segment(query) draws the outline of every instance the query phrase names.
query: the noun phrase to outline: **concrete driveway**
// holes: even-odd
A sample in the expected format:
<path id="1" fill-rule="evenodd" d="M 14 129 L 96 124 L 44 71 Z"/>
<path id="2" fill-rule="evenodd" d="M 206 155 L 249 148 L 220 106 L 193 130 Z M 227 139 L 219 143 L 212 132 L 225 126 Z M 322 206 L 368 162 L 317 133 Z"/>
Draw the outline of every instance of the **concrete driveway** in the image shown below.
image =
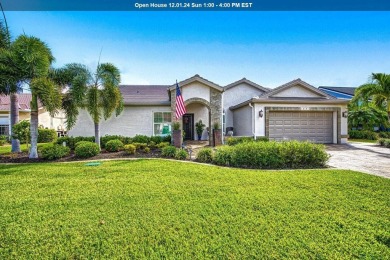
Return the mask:
<path id="1" fill-rule="evenodd" d="M 342 145 L 327 145 L 327 151 L 331 156 L 328 165 L 335 168 L 353 170 L 375 175 L 380 176 L 387 178 L 390 178 L 390 149 L 373 144 L 367 143 L 357 143 L 353 142 L 348 144 Z"/>

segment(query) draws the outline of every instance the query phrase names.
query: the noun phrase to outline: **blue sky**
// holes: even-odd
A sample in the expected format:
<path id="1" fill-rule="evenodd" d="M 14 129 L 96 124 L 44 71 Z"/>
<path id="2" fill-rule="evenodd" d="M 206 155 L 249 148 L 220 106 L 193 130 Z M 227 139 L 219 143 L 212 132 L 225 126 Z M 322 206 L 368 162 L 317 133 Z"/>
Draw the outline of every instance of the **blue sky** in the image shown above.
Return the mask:
<path id="1" fill-rule="evenodd" d="M 114 63 L 120 68 L 122 75 L 122 84 L 173 84 L 176 79 L 180 81 L 197 74 L 221 85 L 225 85 L 245 77 L 263 86 L 273 88 L 296 78 L 300 78 L 315 86 L 357 86 L 366 82 L 371 72 L 383 72 L 390 73 L 390 12 L 91 12 L 6 12 L 8 24 L 14 37 L 22 33 L 39 37 L 48 44 L 56 58 L 56 67 L 73 62 L 83 63 L 94 69 L 102 49 L 101 61 Z"/>

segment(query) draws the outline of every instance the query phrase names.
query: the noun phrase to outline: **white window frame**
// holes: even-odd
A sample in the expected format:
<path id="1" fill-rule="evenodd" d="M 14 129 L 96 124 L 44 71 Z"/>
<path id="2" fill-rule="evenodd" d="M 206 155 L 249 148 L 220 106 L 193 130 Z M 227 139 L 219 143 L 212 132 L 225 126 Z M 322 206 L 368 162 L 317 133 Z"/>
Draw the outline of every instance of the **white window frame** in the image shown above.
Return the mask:
<path id="1" fill-rule="evenodd" d="M 172 127 L 172 112 L 170 111 L 153 111 L 152 114 L 152 120 L 153 136 L 162 136 L 171 135 Z M 156 134 L 155 131 L 155 125 L 157 124 L 168 124 L 169 126 L 170 131 L 169 134 Z M 157 123 L 153 120 L 155 120 L 155 114 L 158 113 L 162 113 L 162 117 L 163 121 L 161 123 Z M 170 121 L 164 121 L 164 113 L 168 113 L 170 114 L 169 117 Z"/>

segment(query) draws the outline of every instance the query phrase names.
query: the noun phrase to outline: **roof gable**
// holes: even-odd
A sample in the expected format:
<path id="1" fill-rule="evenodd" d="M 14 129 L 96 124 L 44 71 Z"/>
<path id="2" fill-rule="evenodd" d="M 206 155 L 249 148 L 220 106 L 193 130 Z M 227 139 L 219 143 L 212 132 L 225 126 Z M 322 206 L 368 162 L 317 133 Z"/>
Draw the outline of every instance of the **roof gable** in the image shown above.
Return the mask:
<path id="1" fill-rule="evenodd" d="M 202 77 L 197 74 L 192 77 L 182 81 L 178 82 L 179 86 L 182 87 L 183 87 L 190 84 L 194 82 L 199 82 L 205 85 L 218 91 L 223 92 L 223 87 Z M 169 90 L 173 91 L 176 87 L 176 83 L 169 87 Z"/>
<path id="2" fill-rule="evenodd" d="M 229 89 L 233 88 L 243 83 L 258 89 L 264 92 L 268 92 L 271 90 L 269 89 L 264 87 L 249 80 L 245 78 L 242 78 L 242 79 L 232 83 L 224 87 L 224 91 L 228 90 Z"/>
<path id="3" fill-rule="evenodd" d="M 259 97 L 262 99 L 283 98 L 307 98 L 314 99 L 312 98 L 321 99 L 333 99 L 335 98 L 319 90 L 313 86 L 300 79 L 297 79 L 280 86 Z"/>

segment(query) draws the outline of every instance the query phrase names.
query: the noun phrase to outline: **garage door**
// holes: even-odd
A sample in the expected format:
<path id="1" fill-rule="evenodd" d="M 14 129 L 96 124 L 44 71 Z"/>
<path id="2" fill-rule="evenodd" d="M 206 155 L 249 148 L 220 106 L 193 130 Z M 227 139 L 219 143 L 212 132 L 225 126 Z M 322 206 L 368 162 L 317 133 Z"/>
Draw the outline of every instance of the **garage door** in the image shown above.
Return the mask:
<path id="1" fill-rule="evenodd" d="M 309 140 L 318 143 L 333 143 L 333 112 L 292 112 L 288 111 L 282 112 L 271 111 L 269 114 L 269 138 L 275 140 Z"/>

